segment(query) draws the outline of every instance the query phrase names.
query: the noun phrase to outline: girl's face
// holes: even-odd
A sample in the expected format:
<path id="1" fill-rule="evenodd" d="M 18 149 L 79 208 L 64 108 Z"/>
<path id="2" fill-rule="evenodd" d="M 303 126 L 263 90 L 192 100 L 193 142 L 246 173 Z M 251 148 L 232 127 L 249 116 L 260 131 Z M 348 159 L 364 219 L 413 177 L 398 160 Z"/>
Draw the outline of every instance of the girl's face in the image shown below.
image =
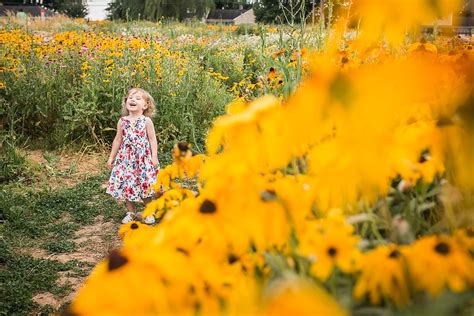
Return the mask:
<path id="1" fill-rule="evenodd" d="M 127 110 L 128 110 L 130 114 L 134 114 L 139 115 L 143 114 L 143 112 L 148 106 L 141 92 L 137 91 L 135 92 L 131 92 L 128 96 L 125 102 Z"/>

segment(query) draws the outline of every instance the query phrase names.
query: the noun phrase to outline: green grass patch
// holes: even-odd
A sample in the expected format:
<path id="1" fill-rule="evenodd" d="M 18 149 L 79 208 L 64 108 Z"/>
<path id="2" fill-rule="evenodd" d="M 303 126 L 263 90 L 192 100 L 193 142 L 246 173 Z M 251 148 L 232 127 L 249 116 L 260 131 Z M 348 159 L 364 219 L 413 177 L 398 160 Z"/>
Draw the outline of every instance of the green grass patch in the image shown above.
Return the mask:
<path id="1" fill-rule="evenodd" d="M 70 291 L 70 285 L 59 286 L 56 282 L 60 271 L 68 271 L 68 276 L 77 277 L 86 277 L 93 268 L 93 264 L 74 260 L 64 263 L 53 260 L 33 258 L 29 253 L 27 249 L 42 249 L 51 255 L 75 252 L 78 246 L 74 241 L 76 231 L 86 225 L 92 224 L 97 216 L 102 215 L 104 220 L 118 223 L 125 212 L 125 208 L 113 202 L 100 185 L 108 178 L 108 173 L 103 173 L 92 177 L 70 188 L 51 189 L 47 183 L 39 182 L 29 186 L 14 182 L 0 184 L 0 237 L 0 281 L 3 288 L 1 292 L 0 315 L 23 314 L 37 313 L 42 314 L 50 314 L 55 311 L 49 306 L 39 306 L 32 301 L 32 297 L 38 293 L 49 292 L 59 297 L 65 297 Z"/>
<path id="2" fill-rule="evenodd" d="M 4 315 L 21 314 L 27 314 L 34 309 L 38 309 L 38 305 L 30 300 L 36 293 L 47 292 L 54 292 L 59 293 L 61 289 L 55 283 L 58 276 L 58 272 L 64 270 L 65 266 L 57 261 L 36 259 L 26 255 L 19 255 L 15 252 L 3 242 L 0 246 L 1 259 L 0 281 L 3 286 L 1 303 L 0 308 L 0 314 Z"/>
<path id="3" fill-rule="evenodd" d="M 56 241 L 49 242 L 45 244 L 44 248 L 50 252 L 53 253 L 68 253 L 73 251 L 76 250 L 76 245 L 73 241 L 67 240 L 54 240 Z"/>

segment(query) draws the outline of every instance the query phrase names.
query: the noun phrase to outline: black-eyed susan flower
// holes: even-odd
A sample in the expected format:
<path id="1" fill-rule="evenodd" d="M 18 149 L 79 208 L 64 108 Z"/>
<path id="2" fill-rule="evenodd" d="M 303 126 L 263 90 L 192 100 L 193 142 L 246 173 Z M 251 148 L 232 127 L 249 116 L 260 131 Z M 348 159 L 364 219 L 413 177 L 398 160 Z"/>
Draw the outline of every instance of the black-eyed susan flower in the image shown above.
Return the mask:
<path id="1" fill-rule="evenodd" d="M 265 288 L 262 315 L 309 315 L 332 316 L 349 315 L 327 292 L 306 280 L 298 278 L 294 276 L 287 276 L 269 284 L 267 290 Z"/>
<path id="2" fill-rule="evenodd" d="M 414 281 L 413 285 L 417 290 L 426 291 L 433 296 L 438 296 L 446 287 L 455 292 L 461 292 L 469 288 L 474 285 L 474 261 L 466 248 L 451 237 L 445 236 L 429 236 L 418 240 L 409 247 L 406 252 L 409 269 L 411 277 Z"/>
<path id="3" fill-rule="evenodd" d="M 311 270 L 315 276 L 324 281 L 328 279 L 334 269 L 337 268 L 345 273 L 353 273 L 357 267 L 357 263 L 360 257 L 360 252 L 358 248 L 359 237 L 353 234 L 353 227 L 345 222 L 341 217 L 336 216 L 308 224 L 309 227 L 301 238 L 300 252 L 312 259 Z"/>
<path id="4" fill-rule="evenodd" d="M 419 41 L 421 42 L 412 43 L 408 49 L 409 52 L 424 53 L 424 52 L 429 53 L 437 53 L 437 47 L 433 44 L 426 41 L 426 39 L 423 39 Z"/>
<path id="5" fill-rule="evenodd" d="M 462 229 L 458 229 L 454 232 L 453 236 L 456 242 L 463 246 L 465 248 L 473 255 L 474 255 L 474 227 L 470 227 Z"/>
<path id="6" fill-rule="evenodd" d="M 149 228 L 148 225 L 145 225 L 137 221 L 132 221 L 130 222 L 122 225 L 119 229 L 118 233 L 119 237 L 123 240 L 131 235 L 135 233 L 135 231 Z"/>
<path id="7" fill-rule="evenodd" d="M 272 58 L 276 58 L 282 55 L 286 52 L 286 49 L 284 48 L 282 49 L 281 49 L 273 53 L 272 54 Z"/>
<path id="8" fill-rule="evenodd" d="M 359 264 L 360 274 L 357 278 L 353 293 L 355 298 L 359 300 L 366 295 L 369 297 L 371 304 L 379 304 L 383 298 L 389 299 L 399 306 L 406 305 L 409 301 L 409 288 L 406 262 L 402 251 L 396 245 L 389 245 L 387 246 L 380 246 L 370 251 L 362 256 Z"/>

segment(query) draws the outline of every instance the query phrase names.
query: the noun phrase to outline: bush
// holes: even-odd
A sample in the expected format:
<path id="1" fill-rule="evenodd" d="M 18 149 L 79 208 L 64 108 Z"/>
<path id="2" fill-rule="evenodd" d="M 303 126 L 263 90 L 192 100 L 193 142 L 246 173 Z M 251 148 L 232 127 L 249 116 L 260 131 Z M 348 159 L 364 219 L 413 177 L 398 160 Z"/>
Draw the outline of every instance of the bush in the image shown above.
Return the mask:
<path id="1" fill-rule="evenodd" d="M 28 170 L 25 156 L 18 151 L 15 147 L 7 144 L 1 152 L 0 157 L 0 183 L 8 182 L 16 180 L 21 176 L 26 174 L 27 170 Z"/>

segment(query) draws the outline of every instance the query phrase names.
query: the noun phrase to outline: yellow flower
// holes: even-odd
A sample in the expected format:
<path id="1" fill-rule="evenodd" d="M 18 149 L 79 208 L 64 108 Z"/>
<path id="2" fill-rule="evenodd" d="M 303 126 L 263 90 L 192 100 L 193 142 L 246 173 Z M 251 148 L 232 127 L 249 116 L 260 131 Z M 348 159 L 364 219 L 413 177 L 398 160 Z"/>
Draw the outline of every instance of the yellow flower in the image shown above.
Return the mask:
<path id="1" fill-rule="evenodd" d="M 363 298 L 367 293 L 372 304 L 379 304 L 382 298 L 390 298 L 397 306 L 406 305 L 409 301 L 409 297 L 408 278 L 406 274 L 407 269 L 405 260 L 402 251 L 393 244 L 388 246 L 380 246 L 373 250 L 362 256 L 360 263 L 361 274 L 357 279 L 354 289 L 354 297 L 359 300 Z"/>
<path id="2" fill-rule="evenodd" d="M 277 72 L 275 68 L 273 67 L 272 66 L 269 70 L 269 72 L 267 76 L 267 80 L 270 81 L 274 81 L 277 76 Z"/>
<path id="3" fill-rule="evenodd" d="M 408 49 L 409 52 L 417 52 L 422 53 L 424 52 L 437 53 L 437 48 L 434 44 L 426 42 L 426 40 L 422 40 L 421 42 L 417 42 L 413 44 L 412 43 Z"/>
<path id="4" fill-rule="evenodd" d="M 144 218 L 154 213 L 155 217 L 162 217 L 163 213 L 168 211 L 176 207 L 186 198 L 193 198 L 194 194 L 191 190 L 179 188 L 175 188 L 170 190 L 165 191 L 161 196 L 147 204 L 143 213 Z"/>
<path id="5" fill-rule="evenodd" d="M 132 222 L 122 225 L 119 229 L 118 233 L 119 237 L 123 240 L 133 234 L 135 231 L 149 228 L 148 225 L 143 224 L 137 221 L 132 221 Z"/>
<path id="6" fill-rule="evenodd" d="M 87 281 L 78 293 L 71 307 L 72 311 L 79 314 L 90 315 L 113 314 L 139 314 L 148 313 L 158 310 L 164 310 L 166 306 L 166 302 L 162 299 L 166 294 L 166 286 L 157 277 L 153 265 L 147 265 L 147 263 L 126 251 L 113 251 L 106 260 L 98 264 Z M 147 278 L 145 283 L 142 274 L 155 276 L 154 278 Z M 133 302 L 141 302 L 137 305 Z"/>
<path id="7" fill-rule="evenodd" d="M 246 109 L 247 105 L 244 98 L 240 97 L 230 103 L 226 106 L 226 110 L 227 114 L 235 114 L 243 112 Z"/>
<path id="8" fill-rule="evenodd" d="M 315 276 L 324 281 L 328 279 L 333 270 L 337 268 L 346 273 L 350 273 L 354 272 L 358 261 L 360 257 L 360 252 L 357 248 L 359 237 L 352 234 L 354 228 L 350 225 L 345 223 L 341 217 L 331 217 L 330 218 L 316 221 L 308 224 L 308 228 L 305 233 L 301 238 L 301 243 L 300 247 L 301 253 L 312 258 L 313 262 L 311 266 L 311 270 Z"/>
<path id="9" fill-rule="evenodd" d="M 462 229 L 458 229 L 454 232 L 454 236 L 453 236 L 457 243 L 458 243 L 468 250 L 470 253 L 474 253 L 474 227 L 468 227 L 470 228 Z"/>
<path id="10" fill-rule="evenodd" d="M 308 51 L 306 48 L 302 48 L 302 49 L 295 50 L 292 52 L 291 59 L 292 62 L 297 61 L 299 57 L 302 60 L 306 60 L 308 55 Z"/>
<path id="11" fill-rule="evenodd" d="M 437 296 L 446 286 L 454 292 L 461 292 L 474 285 L 474 262 L 466 248 L 456 242 L 453 238 L 446 236 L 428 236 L 417 241 L 408 248 L 406 252 L 411 276 L 414 281 L 414 287 L 418 290 L 429 292 L 433 296 Z"/>
<path id="12" fill-rule="evenodd" d="M 348 314 L 327 292 L 305 280 L 294 277 L 285 277 L 287 278 L 277 280 L 269 284 L 269 288 L 265 291 L 264 304 L 262 315 L 307 315 L 330 316 L 340 316 Z"/>
<path id="13" fill-rule="evenodd" d="M 371 0 L 360 0 L 354 2 L 351 8 L 351 13 L 355 13 L 355 17 L 361 20 L 360 31 L 360 38 L 365 42 L 369 43 L 379 40 L 382 35 L 391 43 L 396 44 L 404 43 L 406 33 L 422 24 L 434 23 L 436 19 L 447 16 L 453 12 L 458 12 L 461 1 L 455 0 L 439 0 L 435 2 L 416 0 L 389 0 L 385 1 Z"/>
<path id="14" fill-rule="evenodd" d="M 286 51 L 286 49 L 284 48 L 282 49 L 281 49 L 277 51 L 272 54 L 272 58 L 277 58 L 279 56 L 283 55 Z"/>

